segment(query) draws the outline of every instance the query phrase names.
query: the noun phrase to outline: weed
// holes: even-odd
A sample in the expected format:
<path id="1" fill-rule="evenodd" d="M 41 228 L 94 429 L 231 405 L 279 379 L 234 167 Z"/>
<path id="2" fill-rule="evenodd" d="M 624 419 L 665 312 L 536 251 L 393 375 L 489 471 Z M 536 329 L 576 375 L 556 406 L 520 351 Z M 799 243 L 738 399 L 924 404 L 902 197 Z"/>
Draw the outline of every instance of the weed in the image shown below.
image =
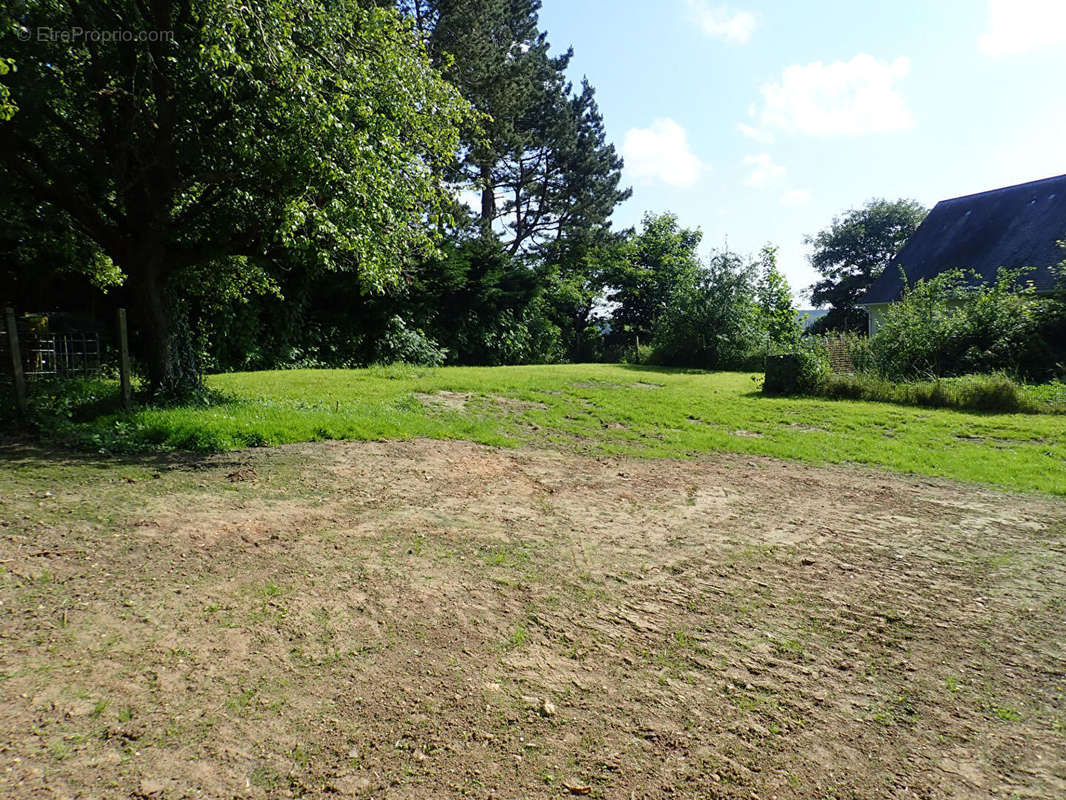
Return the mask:
<path id="1" fill-rule="evenodd" d="M 281 782 L 281 776 L 276 771 L 269 767 L 265 766 L 258 766 L 249 773 L 248 779 L 251 784 L 260 788 L 269 790 L 277 788 Z"/>
<path id="2" fill-rule="evenodd" d="M 238 711 L 246 709 L 251 703 L 256 694 L 256 688 L 251 688 L 240 691 L 236 696 L 228 698 L 226 702 L 227 707 L 231 710 Z"/>
<path id="3" fill-rule="evenodd" d="M 1021 713 L 1014 709 L 1007 707 L 992 705 L 989 709 L 993 716 L 1001 720 L 1013 722 L 1020 721 L 1022 717 Z"/>
<path id="4" fill-rule="evenodd" d="M 528 634 L 524 626 L 518 624 L 508 636 L 503 645 L 504 650 L 513 650 L 522 646 L 528 640 Z"/>

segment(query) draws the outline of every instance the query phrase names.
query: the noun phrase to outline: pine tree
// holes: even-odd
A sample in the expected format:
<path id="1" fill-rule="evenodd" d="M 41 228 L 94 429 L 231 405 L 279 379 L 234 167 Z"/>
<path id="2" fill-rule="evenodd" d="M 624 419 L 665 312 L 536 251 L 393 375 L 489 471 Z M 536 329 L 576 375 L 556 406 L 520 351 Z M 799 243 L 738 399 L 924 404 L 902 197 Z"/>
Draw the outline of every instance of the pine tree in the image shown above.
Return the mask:
<path id="1" fill-rule="evenodd" d="M 479 222 L 483 236 L 498 235 L 512 254 L 532 253 L 550 242 L 605 226 L 615 206 L 630 195 L 619 187 L 622 162 L 607 138 L 591 85 L 585 79 L 578 94 L 564 76 L 573 50 L 552 57 L 546 33 L 538 29 L 539 0 L 406 0 L 400 5 L 428 41 L 430 52 L 464 97 L 483 113 L 481 131 L 470 133 L 455 179 L 478 187 L 481 196 Z"/>

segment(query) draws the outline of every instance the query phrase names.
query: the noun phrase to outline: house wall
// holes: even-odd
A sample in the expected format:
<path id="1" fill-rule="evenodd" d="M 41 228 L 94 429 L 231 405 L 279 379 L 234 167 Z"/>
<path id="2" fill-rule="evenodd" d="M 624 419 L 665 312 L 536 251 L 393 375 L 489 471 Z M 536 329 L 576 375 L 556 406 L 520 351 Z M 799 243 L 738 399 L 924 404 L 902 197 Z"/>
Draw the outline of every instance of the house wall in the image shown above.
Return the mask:
<path id="1" fill-rule="evenodd" d="M 868 335 L 872 337 L 880 328 L 887 310 L 891 304 L 887 303 L 881 303 L 877 304 L 871 304 L 865 305 L 868 315 Z"/>

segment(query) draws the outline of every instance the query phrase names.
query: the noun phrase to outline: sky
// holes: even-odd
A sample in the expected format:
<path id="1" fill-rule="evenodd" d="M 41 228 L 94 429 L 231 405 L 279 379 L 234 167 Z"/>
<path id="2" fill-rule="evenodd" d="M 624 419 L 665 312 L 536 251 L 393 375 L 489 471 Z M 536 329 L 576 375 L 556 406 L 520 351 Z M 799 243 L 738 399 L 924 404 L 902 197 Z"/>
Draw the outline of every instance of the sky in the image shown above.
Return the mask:
<path id="1" fill-rule="evenodd" d="M 704 231 L 703 254 L 723 245 L 742 253 L 755 253 L 765 242 L 779 246 L 779 264 L 798 297 L 818 276 L 808 265 L 804 237 L 828 227 L 835 217 L 874 198 L 913 198 L 930 207 L 938 200 L 1066 173 L 1066 0 L 738 0 L 727 5 L 708 0 L 543 0 L 540 19 L 555 52 L 573 46 L 570 76 L 576 84 L 586 75 L 595 88 L 609 138 L 626 160 L 623 181 L 634 193 L 613 215 L 616 228 L 637 226 L 645 212 L 674 211 L 683 225 Z"/>

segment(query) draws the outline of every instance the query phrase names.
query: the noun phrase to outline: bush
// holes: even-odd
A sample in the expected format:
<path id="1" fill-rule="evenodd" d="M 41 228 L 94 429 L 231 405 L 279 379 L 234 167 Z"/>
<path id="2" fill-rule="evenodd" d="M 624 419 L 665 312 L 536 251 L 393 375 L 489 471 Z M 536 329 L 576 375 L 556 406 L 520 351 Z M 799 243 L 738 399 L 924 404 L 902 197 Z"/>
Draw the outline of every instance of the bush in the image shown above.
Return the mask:
<path id="1" fill-rule="evenodd" d="M 976 375 L 929 381 L 896 382 L 868 373 L 860 373 L 853 375 L 829 375 L 820 386 L 817 394 L 830 398 L 888 402 L 909 405 L 1003 413 L 1033 413 L 1061 410 L 1052 403 L 1040 403 L 1034 395 L 1031 388 L 1019 384 L 1004 374 Z"/>
<path id="2" fill-rule="evenodd" d="M 767 357 L 763 392 L 772 395 L 803 394 L 817 393 L 831 374 L 828 352 L 818 339 L 803 339 L 791 353 Z"/>
<path id="3" fill-rule="evenodd" d="M 1002 270 L 992 285 L 970 285 L 972 275 L 957 269 L 917 283 L 906 291 L 902 300 L 888 308 L 880 331 L 872 338 L 862 366 L 894 381 L 1003 371 L 1031 380 L 1046 380 L 1063 371 L 1066 354 L 1066 304 L 1059 299 L 1037 297 L 1031 287 L 1023 282 L 1023 271 Z"/>
<path id="4" fill-rule="evenodd" d="M 716 254 L 690 285 L 678 288 L 669 305 L 656 319 L 653 328 L 651 360 L 655 363 L 670 366 L 687 366 L 708 369 L 746 369 L 762 367 L 768 341 L 766 322 L 758 302 L 756 282 L 758 275 L 755 264 L 747 264 L 737 255 L 724 251 Z"/>
<path id="5" fill-rule="evenodd" d="M 442 366 L 448 353 L 435 342 L 429 338 L 419 329 L 409 328 L 401 317 L 394 316 L 388 321 L 383 337 L 375 344 L 375 362 L 384 363 L 400 362 L 420 366 Z"/>

